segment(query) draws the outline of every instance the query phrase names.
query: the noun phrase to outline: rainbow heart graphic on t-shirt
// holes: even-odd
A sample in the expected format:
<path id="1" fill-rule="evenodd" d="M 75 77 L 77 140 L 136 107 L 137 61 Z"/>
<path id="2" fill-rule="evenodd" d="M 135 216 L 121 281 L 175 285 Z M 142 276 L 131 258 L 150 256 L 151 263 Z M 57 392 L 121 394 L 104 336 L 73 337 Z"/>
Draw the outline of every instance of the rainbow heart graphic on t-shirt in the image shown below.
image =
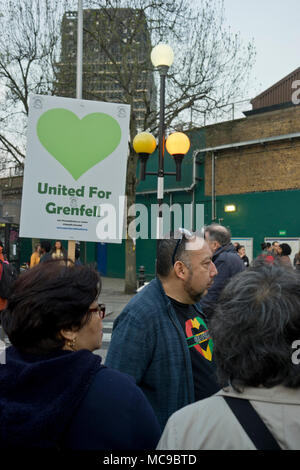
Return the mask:
<path id="1" fill-rule="evenodd" d="M 186 333 L 187 339 L 194 338 L 195 343 L 189 347 L 194 347 L 204 358 L 210 361 L 212 360 L 213 346 L 213 342 L 210 336 L 206 325 L 203 319 L 199 317 L 195 317 L 194 319 L 190 319 L 185 323 L 186 329 Z M 195 333 L 195 330 L 200 330 L 199 333 Z"/>

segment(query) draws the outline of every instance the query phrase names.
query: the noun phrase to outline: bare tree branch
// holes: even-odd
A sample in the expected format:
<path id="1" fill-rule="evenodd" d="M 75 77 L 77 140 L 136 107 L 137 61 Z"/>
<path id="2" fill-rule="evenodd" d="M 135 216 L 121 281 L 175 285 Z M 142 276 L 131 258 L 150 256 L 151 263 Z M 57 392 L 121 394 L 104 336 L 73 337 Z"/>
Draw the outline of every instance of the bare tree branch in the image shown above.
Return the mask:
<path id="1" fill-rule="evenodd" d="M 223 112 L 225 106 L 244 97 L 249 73 L 255 57 L 254 47 L 251 43 L 243 45 L 239 35 L 233 35 L 229 29 L 225 28 L 223 0 L 200 0 L 196 3 L 188 0 L 85 0 L 85 9 L 90 9 L 89 17 L 84 9 L 84 28 L 83 97 L 87 99 L 125 103 L 131 104 L 130 139 L 131 143 L 138 130 L 151 130 L 154 134 L 158 133 L 159 116 L 157 98 L 159 78 L 150 61 L 151 48 L 160 42 L 168 43 L 174 48 L 175 60 L 167 76 L 165 122 L 166 129 L 176 128 L 179 124 L 184 128 L 201 125 L 205 116 Z M 19 164 L 24 161 L 25 147 L 21 138 L 27 128 L 21 117 L 28 114 L 28 100 L 31 93 L 76 97 L 76 33 L 66 33 L 68 28 L 67 11 L 77 11 L 77 2 L 73 0 L 0 0 L 2 15 L 0 19 L 0 92 L 2 91 L 4 105 L 0 113 L 0 138 L 2 155 L 9 156 Z M 137 180 L 136 175 L 137 159 L 130 144 L 130 152 L 127 168 L 126 193 L 129 205 L 135 201 Z M 126 272 L 133 272 L 131 290 L 135 280 L 135 256 L 131 238 L 126 243 L 127 262 Z M 69 47 L 63 47 L 67 40 Z"/>
<path id="2" fill-rule="evenodd" d="M 26 0 L 22 1 L 0 0 L 0 6 L 1 10 L 0 23 L 1 34 L 0 39 L 0 92 L 3 96 L 0 117 L 2 125 L 0 129 L 0 140 L 2 144 L 0 158 L 7 158 L 20 164 L 24 164 L 25 150 L 26 121 L 22 119 L 16 119 L 16 115 L 28 115 L 29 95 L 35 93 L 43 93 L 52 94 L 54 86 L 53 58 L 58 54 L 60 35 L 60 24 L 64 8 L 64 2 L 57 0 Z M 8 129 L 15 128 L 15 133 Z"/>

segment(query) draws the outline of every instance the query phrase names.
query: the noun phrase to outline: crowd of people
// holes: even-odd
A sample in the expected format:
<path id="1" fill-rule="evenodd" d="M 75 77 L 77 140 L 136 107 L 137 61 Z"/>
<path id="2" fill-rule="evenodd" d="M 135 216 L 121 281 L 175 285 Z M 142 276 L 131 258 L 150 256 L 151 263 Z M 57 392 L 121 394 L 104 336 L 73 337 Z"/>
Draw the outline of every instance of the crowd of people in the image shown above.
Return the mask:
<path id="1" fill-rule="evenodd" d="M 61 240 L 56 240 L 52 248 L 50 241 L 46 240 L 43 240 L 35 245 L 35 249 L 30 258 L 30 263 L 29 267 L 32 268 L 41 262 L 44 262 L 50 259 L 58 259 L 62 260 L 67 259 L 67 251 L 63 246 Z"/>
<path id="2" fill-rule="evenodd" d="M 300 269 L 300 251 L 294 256 L 293 264 L 290 257 L 292 251 L 291 246 L 287 243 L 283 243 L 281 244 L 277 241 L 273 241 L 272 244 L 269 242 L 263 242 L 261 245 L 262 251 L 262 255 L 266 257 L 269 262 L 273 262 L 275 259 L 282 264 L 289 266 L 293 265 L 296 269 Z"/>
<path id="3" fill-rule="evenodd" d="M 293 261 L 291 259 L 291 255 L 292 251 L 291 246 L 287 243 L 281 243 L 281 244 L 277 241 L 273 241 L 272 244 L 269 242 L 261 242 L 261 248 L 262 252 L 260 256 L 263 256 L 267 262 L 273 262 L 275 259 L 279 262 L 288 266 L 294 266 L 295 269 L 300 269 L 300 251 L 295 254 Z M 235 242 L 234 245 L 237 252 L 243 261 L 246 267 L 250 266 L 249 265 L 249 260 L 246 254 L 245 246 Z"/>
<path id="4" fill-rule="evenodd" d="M 263 244 L 261 255 L 250 264 L 243 246 L 232 245 L 230 230 L 217 223 L 205 227 L 202 235 L 181 229 L 159 241 L 156 264 L 156 277 L 135 295 L 116 319 L 105 363 L 93 352 L 101 347 L 104 313 L 99 304 L 101 297 L 101 280 L 98 272 L 89 266 L 61 263 L 62 244 L 56 241 L 53 251 L 48 245 L 38 263 L 17 278 L 1 316 L 1 323 L 12 345 L 6 349 L 6 363 L 0 366 L 0 448 L 50 448 L 66 450 L 128 450 L 281 449 L 300 449 L 300 361 L 295 353 L 295 344 L 300 341 L 300 275 L 288 261 L 289 251 L 285 244 Z M 300 263 L 299 253 L 294 267 Z"/>

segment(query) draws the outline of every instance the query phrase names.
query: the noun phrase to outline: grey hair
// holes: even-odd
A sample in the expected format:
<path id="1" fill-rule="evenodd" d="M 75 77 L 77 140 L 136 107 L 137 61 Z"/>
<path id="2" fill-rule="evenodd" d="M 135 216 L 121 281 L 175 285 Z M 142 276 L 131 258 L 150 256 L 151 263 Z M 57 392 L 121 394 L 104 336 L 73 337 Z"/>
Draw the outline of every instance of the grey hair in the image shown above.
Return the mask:
<path id="1" fill-rule="evenodd" d="M 300 387 L 300 366 L 292 363 L 292 346 L 294 341 L 300 339 L 300 277 L 292 269 L 288 269 L 279 265 L 256 261 L 251 267 L 232 278 L 226 286 L 221 295 L 215 312 L 211 319 L 209 327 L 214 344 L 214 356 L 217 366 L 221 386 L 230 383 L 237 390 L 246 386 L 257 386 L 272 387 L 281 384 L 291 387 Z"/>
<path id="2" fill-rule="evenodd" d="M 230 243 L 231 239 L 231 233 L 229 229 L 221 225 L 217 224 L 212 224 L 210 225 L 209 225 L 204 228 L 204 232 L 208 237 L 209 240 L 218 242 L 221 246 L 224 246 Z"/>

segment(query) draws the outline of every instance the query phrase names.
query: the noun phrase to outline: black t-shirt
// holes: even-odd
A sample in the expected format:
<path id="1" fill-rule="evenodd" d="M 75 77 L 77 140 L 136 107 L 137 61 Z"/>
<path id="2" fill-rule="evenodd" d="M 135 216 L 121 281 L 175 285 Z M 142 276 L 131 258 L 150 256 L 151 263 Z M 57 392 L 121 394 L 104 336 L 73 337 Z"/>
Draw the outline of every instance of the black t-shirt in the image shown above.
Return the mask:
<path id="1" fill-rule="evenodd" d="M 220 388 L 217 382 L 216 373 L 216 367 L 213 358 L 213 343 L 208 331 L 204 317 L 197 311 L 193 305 L 183 304 L 169 297 L 184 332 L 191 357 L 195 395 L 195 401 L 206 398 L 216 393 Z"/>
<path id="2" fill-rule="evenodd" d="M 247 256 L 245 255 L 241 258 L 244 263 L 245 267 L 249 267 L 249 260 Z"/>

